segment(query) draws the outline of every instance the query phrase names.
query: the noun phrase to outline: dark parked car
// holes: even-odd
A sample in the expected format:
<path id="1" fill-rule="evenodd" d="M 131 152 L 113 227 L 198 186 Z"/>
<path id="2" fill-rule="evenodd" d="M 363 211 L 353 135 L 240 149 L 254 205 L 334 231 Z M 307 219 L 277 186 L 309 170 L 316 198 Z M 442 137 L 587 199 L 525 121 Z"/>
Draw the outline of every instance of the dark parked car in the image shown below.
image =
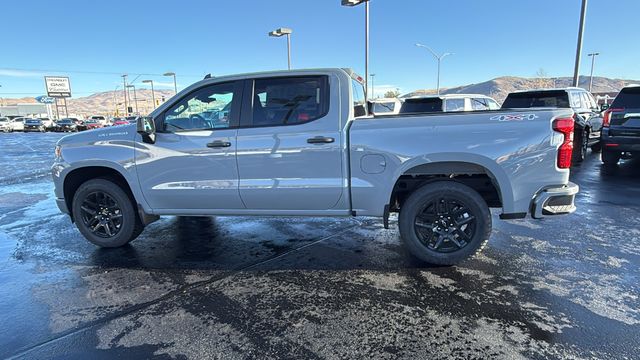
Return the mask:
<path id="1" fill-rule="evenodd" d="M 621 157 L 628 157 L 640 155 L 640 86 L 630 86 L 622 89 L 609 108 L 604 112 L 604 120 L 602 134 L 602 141 L 603 147 L 602 160 L 605 165 L 613 165 L 617 164 Z"/>
<path id="2" fill-rule="evenodd" d="M 41 120 L 39 119 L 34 119 L 28 118 L 24 120 L 24 132 L 45 132 L 46 130 L 45 126 Z"/>
<path id="3" fill-rule="evenodd" d="M 78 131 L 76 123 L 70 118 L 60 119 L 56 124 L 55 131 L 60 132 L 74 132 Z"/>
<path id="4" fill-rule="evenodd" d="M 574 140 L 573 163 L 583 161 L 587 152 L 587 148 L 591 147 L 592 151 L 596 152 L 600 151 L 601 147 L 600 137 L 603 121 L 598 105 L 592 95 L 587 91 L 581 88 L 570 87 L 570 88 L 534 90 L 514 92 L 509 94 L 502 105 L 502 109 L 538 108 L 543 107 L 570 108 L 574 110 L 574 118 L 575 122 L 574 133 Z"/>

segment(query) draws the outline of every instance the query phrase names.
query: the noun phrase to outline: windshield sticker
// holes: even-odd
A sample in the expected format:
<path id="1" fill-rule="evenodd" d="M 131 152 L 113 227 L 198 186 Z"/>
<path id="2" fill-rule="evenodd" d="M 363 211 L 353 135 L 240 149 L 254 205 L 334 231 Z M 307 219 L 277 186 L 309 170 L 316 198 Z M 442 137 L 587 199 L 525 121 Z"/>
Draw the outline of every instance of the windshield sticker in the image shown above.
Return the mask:
<path id="1" fill-rule="evenodd" d="M 499 121 L 501 122 L 506 121 L 516 121 L 533 120 L 538 118 L 539 117 L 535 114 L 503 114 L 501 115 L 497 115 L 490 118 L 490 120 Z"/>

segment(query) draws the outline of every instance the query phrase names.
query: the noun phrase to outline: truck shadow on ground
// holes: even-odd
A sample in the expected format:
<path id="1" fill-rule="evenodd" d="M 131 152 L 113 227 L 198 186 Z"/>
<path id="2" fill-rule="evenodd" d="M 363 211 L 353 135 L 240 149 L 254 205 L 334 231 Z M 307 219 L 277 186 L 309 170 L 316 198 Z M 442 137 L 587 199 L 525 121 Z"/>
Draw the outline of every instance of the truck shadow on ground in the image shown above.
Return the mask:
<path id="1" fill-rule="evenodd" d="M 304 219 L 244 218 L 233 218 L 237 222 L 257 223 L 255 232 L 235 234 L 227 218 L 203 217 L 177 217 L 167 219 L 149 228 L 135 241 L 123 247 L 114 249 L 96 248 L 91 254 L 89 265 L 110 268 L 184 269 L 230 271 L 248 269 L 268 262 L 270 268 L 276 267 L 280 270 L 350 270 L 354 269 L 381 270 L 412 268 L 438 268 L 439 266 L 424 263 L 413 257 L 403 248 L 394 223 L 391 229 L 385 230 L 377 219 L 356 220 L 349 219 L 313 221 L 307 224 Z M 332 226 L 327 231 L 326 226 Z"/>

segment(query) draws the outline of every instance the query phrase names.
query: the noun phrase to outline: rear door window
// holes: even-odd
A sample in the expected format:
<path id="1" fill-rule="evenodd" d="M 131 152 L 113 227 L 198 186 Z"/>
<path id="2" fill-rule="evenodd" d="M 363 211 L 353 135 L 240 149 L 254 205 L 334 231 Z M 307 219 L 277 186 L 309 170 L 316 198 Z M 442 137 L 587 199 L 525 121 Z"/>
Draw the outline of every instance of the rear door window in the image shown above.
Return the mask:
<path id="1" fill-rule="evenodd" d="M 579 109 L 584 108 L 581 97 L 579 92 L 573 91 L 569 93 L 571 94 L 570 95 L 571 107 L 574 108 Z"/>
<path id="2" fill-rule="evenodd" d="M 253 109 L 252 126 L 268 126 L 291 125 L 306 123 L 324 117 L 328 112 L 329 107 L 328 88 L 328 76 L 308 76 L 306 77 L 291 77 L 256 79 L 254 84 L 253 99 Z"/>
<path id="3" fill-rule="evenodd" d="M 472 98 L 470 99 L 471 103 L 471 106 L 472 110 L 476 111 L 485 110 L 489 110 L 489 106 L 487 102 L 487 99 L 483 98 Z"/>
<path id="4" fill-rule="evenodd" d="M 375 102 L 373 108 L 373 112 L 376 113 L 380 113 L 378 114 L 393 112 L 395 108 L 396 103 L 394 102 Z"/>
<path id="5" fill-rule="evenodd" d="M 640 86 L 636 87 L 630 87 L 622 89 L 613 102 L 610 108 L 629 108 L 636 109 L 640 108 Z"/>
<path id="6" fill-rule="evenodd" d="M 465 99 L 463 98 L 461 99 L 446 99 L 445 102 L 445 111 L 448 112 L 455 112 L 464 111 L 465 109 L 464 102 L 465 104 Z"/>

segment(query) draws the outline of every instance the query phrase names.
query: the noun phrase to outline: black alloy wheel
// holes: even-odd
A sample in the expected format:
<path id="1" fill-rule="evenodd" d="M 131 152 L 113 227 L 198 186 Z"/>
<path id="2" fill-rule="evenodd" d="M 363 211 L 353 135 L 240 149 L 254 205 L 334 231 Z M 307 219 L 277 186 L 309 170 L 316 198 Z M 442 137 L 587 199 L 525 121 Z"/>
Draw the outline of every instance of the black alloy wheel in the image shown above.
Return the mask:
<path id="1" fill-rule="evenodd" d="M 86 196 L 81 206 L 82 220 L 85 226 L 87 226 L 94 235 L 104 238 L 109 238 L 117 235 L 122 227 L 123 217 L 121 208 L 117 201 L 107 193 L 100 191 L 95 191 Z"/>
<path id="2" fill-rule="evenodd" d="M 467 185 L 454 181 L 437 181 L 422 186 L 411 193 L 401 205 L 398 222 L 401 238 L 408 250 L 416 257 L 427 263 L 442 265 L 452 265 L 457 264 L 479 252 L 487 243 L 491 233 L 491 215 L 487 203 L 477 191 Z"/>
<path id="3" fill-rule="evenodd" d="M 478 218 L 463 201 L 452 197 L 445 196 L 426 202 L 415 218 L 414 227 L 417 236 L 424 246 L 431 250 L 441 253 L 448 253 L 459 250 L 467 246 L 474 237 L 477 229 L 476 223 Z"/>

